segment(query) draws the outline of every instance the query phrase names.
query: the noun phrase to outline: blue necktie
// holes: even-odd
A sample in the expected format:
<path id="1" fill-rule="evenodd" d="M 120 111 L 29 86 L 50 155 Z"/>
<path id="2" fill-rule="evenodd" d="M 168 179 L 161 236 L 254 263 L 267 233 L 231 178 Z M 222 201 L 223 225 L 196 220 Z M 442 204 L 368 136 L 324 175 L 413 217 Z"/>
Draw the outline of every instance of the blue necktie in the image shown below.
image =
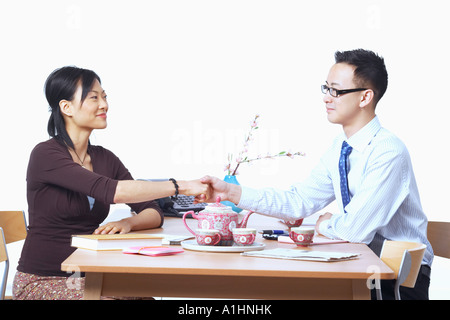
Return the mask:
<path id="1" fill-rule="evenodd" d="M 348 166 L 348 156 L 351 152 L 352 151 L 352 147 L 345 141 L 343 141 L 341 152 L 341 155 L 339 161 L 340 184 L 343 204 L 344 210 L 345 212 L 345 208 L 350 201 L 348 182 L 347 174 L 348 174 L 347 170 Z"/>

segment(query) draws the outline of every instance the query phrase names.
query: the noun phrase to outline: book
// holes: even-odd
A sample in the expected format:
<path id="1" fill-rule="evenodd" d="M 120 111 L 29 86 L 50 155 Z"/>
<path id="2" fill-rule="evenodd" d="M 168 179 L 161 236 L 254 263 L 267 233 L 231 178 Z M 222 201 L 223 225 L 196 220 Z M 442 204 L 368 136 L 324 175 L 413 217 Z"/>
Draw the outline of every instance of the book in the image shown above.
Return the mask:
<path id="1" fill-rule="evenodd" d="M 313 243 L 312 243 L 308 246 L 314 245 L 327 244 L 346 243 L 349 241 L 338 239 L 331 239 L 326 237 L 320 236 L 315 235 L 313 239 Z M 288 236 L 279 236 L 278 239 L 279 242 L 286 243 L 290 243 L 294 244 L 294 241 Z"/>
<path id="2" fill-rule="evenodd" d="M 311 261 L 328 262 L 343 261 L 358 258 L 356 257 L 360 255 L 357 253 L 333 252 L 311 251 L 307 250 L 291 249 L 276 248 L 262 251 L 254 251 L 241 253 L 241 255 L 246 256 L 269 258 L 287 259 L 294 260 L 304 260 Z"/>
<path id="3" fill-rule="evenodd" d="M 149 246 L 152 244 L 151 239 L 163 239 L 165 236 L 162 234 L 147 234 L 129 233 L 127 234 L 114 234 L 96 235 L 92 234 L 88 235 L 72 235 L 71 246 L 83 249 L 94 250 L 98 251 L 109 250 L 122 250 L 125 248 L 133 246 Z"/>
<path id="4" fill-rule="evenodd" d="M 133 247 L 130 247 L 125 249 L 124 248 L 122 252 L 126 254 L 137 254 L 151 256 L 160 256 L 171 255 L 180 253 L 184 252 L 184 250 L 180 248 L 175 248 L 160 246 L 150 246 L 146 247 L 137 246 Z"/>

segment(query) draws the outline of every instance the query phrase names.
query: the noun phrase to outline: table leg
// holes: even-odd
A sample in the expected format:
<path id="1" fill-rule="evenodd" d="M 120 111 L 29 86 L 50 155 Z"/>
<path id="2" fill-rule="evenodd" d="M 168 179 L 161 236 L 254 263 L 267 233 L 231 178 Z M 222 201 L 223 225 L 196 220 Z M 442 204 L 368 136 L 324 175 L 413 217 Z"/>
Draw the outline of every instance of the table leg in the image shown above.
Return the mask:
<path id="1" fill-rule="evenodd" d="M 100 300 L 102 290 L 103 280 L 103 273 L 86 273 L 85 276 L 85 281 L 84 300 Z"/>
<path id="2" fill-rule="evenodd" d="M 370 300 L 370 291 L 368 287 L 367 286 L 367 280 L 361 279 L 353 279 L 352 282 L 353 300 Z"/>

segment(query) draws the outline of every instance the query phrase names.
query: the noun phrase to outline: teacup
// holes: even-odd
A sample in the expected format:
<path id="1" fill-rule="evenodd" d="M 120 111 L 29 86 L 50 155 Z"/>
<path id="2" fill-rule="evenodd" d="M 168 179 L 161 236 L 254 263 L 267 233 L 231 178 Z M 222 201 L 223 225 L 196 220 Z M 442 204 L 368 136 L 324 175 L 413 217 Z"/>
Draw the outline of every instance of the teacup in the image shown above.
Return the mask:
<path id="1" fill-rule="evenodd" d="M 235 243 L 239 246 L 246 246 L 251 245 L 254 243 L 256 236 L 256 229 L 250 228 L 234 228 L 233 231 L 233 239 Z"/>
<path id="2" fill-rule="evenodd" d="M 313 238 L 315 230 L 314 227 L 310 227 L 304 226 L 302 227 L 294 227 L 290 229 L 289 235 L 290 237 L 294 242 L 297 246 L 302 246 L 304 247 L 309 245 L 313 242 Z"/>
<path id="3" fill-rule="evenodd" d="M 302 225 L 303 219 L 299 219 L 297 220 L 284 220 L 284 223 L 290 228 L 294 227 L 298 227 Z"/>
<path id="4" fill-rule="evenodd" d="M 221 235 L 219 231 L 220 230 L 210 229 L 196 229 L 195 234 L 197 242 L 200 245 L 208 245 L 213 246 L 219 243 L 221 239 Z"/>

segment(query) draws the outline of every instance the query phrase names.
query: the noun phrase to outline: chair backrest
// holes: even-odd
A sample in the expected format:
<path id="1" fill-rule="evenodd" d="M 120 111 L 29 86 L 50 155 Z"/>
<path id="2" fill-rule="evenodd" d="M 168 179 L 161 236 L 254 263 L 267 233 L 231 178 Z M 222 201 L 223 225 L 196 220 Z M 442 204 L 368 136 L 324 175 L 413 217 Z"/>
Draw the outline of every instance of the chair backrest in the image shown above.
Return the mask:
<path id="1" fill-rule="evenodd" d="M 427 237 L 432 246 L 434 254 L 438 256 L 446 258 L 450 258 L 450 222 L 429 221 L 427 231 Z"/>
<path id="2" fill-rule="evenodd" d="M 8 260 L 8 257 L 6 249 L 6 241 L 5 241 L 3 229 L 0 226 L 0 263 Z"/>
<path id="3" fill-rule="evenodd" d="M 0 263 L 6 262 L 3 268 L 3 274 L 1 278 L 0 279 L 0 300 L 4 300 L 5 296 L 6 287 L 8 274 L 9 270 L 9 264 L 7 251 L 5 238 L 3 230 L 0 226 Z"/>
<path id="4" fill-rule="evenodd" d="M 26 224 L 25 215 L 24 211 L 0 211 L 0 226 L 3 230 L 6 242 L 6 244 L 17 241 L 25 239 L 27 234 L 27 229 Z"/>
<path id="5" fill-rule="evenodd" d="M 413 242 L 398 241 L 394 241 L 384 240 L 383 247 L 380 256 L 382 261 L 392 269 L 395 273 L 397 279 L 405 253 L 405 251 L 408 251 L 411 257 L 411 267 L 407 279 L 400 285 L 411 288 L 414 287 L 421 264 L 426 247 L 424 244 Z"/>

